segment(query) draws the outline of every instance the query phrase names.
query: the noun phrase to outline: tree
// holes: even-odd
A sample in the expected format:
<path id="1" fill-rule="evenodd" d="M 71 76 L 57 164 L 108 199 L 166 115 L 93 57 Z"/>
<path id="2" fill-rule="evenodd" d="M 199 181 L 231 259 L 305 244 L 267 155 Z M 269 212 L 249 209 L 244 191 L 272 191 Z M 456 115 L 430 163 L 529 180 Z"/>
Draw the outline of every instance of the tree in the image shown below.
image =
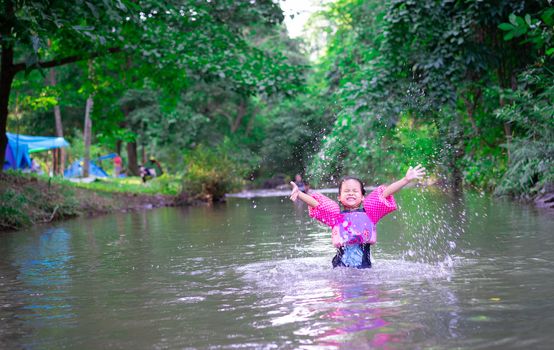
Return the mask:
<path id="1" fill-rule="evenodd" d="M 198 73 L 206 81 L 224 79 L 232 84 L 234 90 L 250 95 L 263 91 L 270 93 L 281 91 L 292 93 L 294 85 L 300 80 L 294 67 L 284 64 L 285 58 L 278 55 L 269 55 L 251 46 L 243 37 L 242 27 L 246 24 L 273 25 L 282 21 L 282 11 L 273 1 L 263 0 L 252 2 L 225 0 L 211 2 L 191 0 L 185 1 L 133 1 L 129 0 L 88 2 L 80 0 L 68 1 L 23 1 L 5 0 L 0 17 L 2 55 L 0 73 L 0 156 L 3 160 L 7 140 L 5 134 L 11 88 L 15 74 L 40 68 L 48 68 L 116 53 L 125 53 L 124 61 L 132 57 L 133 67 L 146 67 L 151 79 L 168 90 L 173 87 L 167 82 L 177 75 L 183 78 Z M 50 49 L 45 44 L 49 40 L 53 43 Z"/>
<path id="2" fill-rule="evenodd" d="M 507 103 L 505 97 L 517 89 L 519 73 L 536 59 L 536 52 L 531 49 L 531 44 L 523 42 L 518 45 L 503 40 L 499 24 L 515 14 L 536 13 L 545 7 L 545 1 L 475 2 L 454 1 L 436 2 L 395 1 L 388 10 L 386 31 L 387 37 L 384 53 L 404 72 L 406 83 L 414 83 L 423 91 L 437 112 L 430 113 L 440 132 L 443 152 L 443 166 L 454 187 L 460 187 L 463 179 L 463 168 L 491 155 L 501 142 L 511 142 L 513 132 L 511 122 L 499 123 L 499 119 L 493 117 L 493 110 Z M 504 135 L 503 141 L 500 129 Z"/>
<path id="3" fill-rule="evenodd" d="M 323 14 L 331 25 L 327 54 L 322 58 L 323 71 L 328 72 L 326 79 L 327 96 L 338 106 L 332 131 L 323 140 L 320 154 L 311 166 L 314 172 L 321 171 L 332 174 L 348 171 L 380 177 L 396 170 L 398 160 L 404 160 L 411 144 L 402 135 L 407 126 L 413 134 L 432 139 L 431 145 L 422 138 L 417 147 L 427 145 L 421 153 L 426 154 L 434 149 L 438 152 L 429 159 L 429 166 L 436 168 L 453 187 L 460 187 L 463 181 L 470 181 L 481 186 L 491 188 L 501 176 L 507 162 L 501 145 L 518 132 L 507 119 L 495 118 L 494 111 L 500 106 L 512 103 L 508 99 L 518 84 L 518 74 L 535 62 L 541 53 L 532 49 L 533 42 L 525 39 L 517 43 L 503 41 L 504 32 L 498 25 L 510 19 L 509 31 L 521 35 L 523 25 L 529 21 L 528 28 L 536 28 L 532 17 L 550 6 L 544 1 L 507 1 L 493 2 L 471 1 L 424 1 L 402 0 L 387 2 L 352 0 L 338 0 Z M 524 14 L 531 14 L 526 22 Z"/>
<path id="4" fill-rule="evenodd" d="M 554 7 L 548 7 L 536 13 L 511 14 L 508 21 L 497 25 L 505 33 L 504 40 L 526 45 L 531 44 L 536 58 L 534 64 L 519 75 L 517 90 L 508 96 L 513 103 L 501 105 L 495 114 L 502 121 L 509 123 L 514 129 L 515 133 L 513 141 L 506 145 L 511 154 L 507 170 L 494 192 L 500 195 L 510 195 L 520 197 L 529 197 L 543 191 L 548 192 L 553 190 L 546 188 L 554 183 L 554 107 L 552 103 L 554 99 L 554 18 Z"/>
<path id="5" fill-rule="evenodd" d="M 120 26 L 116 24 L 121 22 L 127 9 L 121 1 L 110 2 L 86 3 L 85 7 L 82 1 L 30 1 L 22 2 L 11 0 L 4 0 L 0 15 L 0 39 L 1 51 L 0 74 L 0 160 L 3 165 L 7 140 L 5 133 L 7 122 L 10 94 L 14 77 L 21 72 L 27 72 L 39 68 L 50 68 L 86 59 L 120 51 L 122 46 L 119 39 Z M 49 53 L 47 44 L 50 39 L 57 49 L 52 56 L 44 53 Z M 63 55 L 55 55 L 56 52 L 63 52 Z"/>

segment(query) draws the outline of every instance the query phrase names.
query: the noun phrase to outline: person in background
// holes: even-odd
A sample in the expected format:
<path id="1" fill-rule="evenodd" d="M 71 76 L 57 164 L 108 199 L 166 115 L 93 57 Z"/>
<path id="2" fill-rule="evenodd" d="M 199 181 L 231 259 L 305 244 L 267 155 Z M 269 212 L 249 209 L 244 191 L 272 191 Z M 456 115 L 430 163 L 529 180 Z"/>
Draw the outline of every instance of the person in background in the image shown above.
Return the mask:
<path id="1" fill-rule="evenodd" d="M 154 157 L 150 157 L 149 161 L 144 164 L 144 165 L 140 167 L 140 175 L 143 182 L 144 183 L 145 183 L 147 179 L 161 176 L 163 173 L 163 169 L 161 165 Z"/>
<path id="2" fill-rule="evenodd" d="M 38 162 L 33 158 L 31 160 L 31 167 L 30 169 L 32 173 L 43 174 L 43 172 Z"/>
<path id="3" fill-rule="evenodd" d="M 150 157 L 150 159 L 146 162 L 145 167 L 145 168 L 149 169 L 151 176 L 155 176 L 160 177 L 163 173 L 163 169 L 160 163 L 154 157 Z"/>
<path id="4" fill-rule="evenodd" d="M 299 174 L 297 174 L 296 173 L 294 182 L 298 188 L 299 191 L 306 193 L 308 193 L 309 187 L 307 183 L 303 181 L 302 176 Z"/>
<path id="5" fill-rule="evenodd" d="M 120 156 L 118 155 L 115 156 L 113 160 L 114 166 L 114 177 L 117 178 L 120 176 L 122 168 L 122 160 Z"/>

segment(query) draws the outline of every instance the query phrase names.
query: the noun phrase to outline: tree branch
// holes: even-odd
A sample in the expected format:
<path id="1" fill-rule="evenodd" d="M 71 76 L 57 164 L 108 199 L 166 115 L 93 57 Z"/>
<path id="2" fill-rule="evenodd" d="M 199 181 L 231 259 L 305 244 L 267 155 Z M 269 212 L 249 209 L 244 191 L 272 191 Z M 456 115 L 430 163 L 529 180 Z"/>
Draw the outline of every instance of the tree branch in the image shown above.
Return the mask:
<path id="1" fill-rule="evenodd" d="M 78 55 L 70 56 L 62 58 L 54 59 L 49 61 L 39 62 L 34 65 L 29 67 L 30 69 L 43 68 L 50 68 L 89 59 L 106 55 L 116 53 L 124 51 L 120 48 L 116 47 L 114 48 L 108 48 L 106 51 L 94 52 L 87 55 Z M 12 72 L 15 74 L 26 69 L 27 67 L 25 63 L 17 63 L 12 66 Z"/>

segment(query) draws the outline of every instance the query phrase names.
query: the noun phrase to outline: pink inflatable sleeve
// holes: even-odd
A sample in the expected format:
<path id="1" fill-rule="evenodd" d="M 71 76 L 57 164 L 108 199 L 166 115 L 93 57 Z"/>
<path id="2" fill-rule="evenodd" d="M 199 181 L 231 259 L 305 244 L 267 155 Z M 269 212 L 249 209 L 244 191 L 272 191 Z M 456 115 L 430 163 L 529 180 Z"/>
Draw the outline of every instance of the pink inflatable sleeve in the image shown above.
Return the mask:
<path id="1" fill-rule="evenodd" d="M 309 194 L 319 202 L 318 207 L 309 207 L 309 213 L 310 217 L 314 218 L 323 223 L 331 227 L 335 226 L 339 222 L 342 217 L 338 203 L 334 201 L 322 194 L 313 192 Z"/>
<path id="2" fill-rule="evenodd" d="M 380 186 L 365 197 L 363 204 L 366 213 L 372 222 L 375 224 L 382 218 L 388 214 L 396 210 L 397 206 L 393 196 L 391 195 L 385 198 L 382 195 L 386 187 L 384 186 Z"/>

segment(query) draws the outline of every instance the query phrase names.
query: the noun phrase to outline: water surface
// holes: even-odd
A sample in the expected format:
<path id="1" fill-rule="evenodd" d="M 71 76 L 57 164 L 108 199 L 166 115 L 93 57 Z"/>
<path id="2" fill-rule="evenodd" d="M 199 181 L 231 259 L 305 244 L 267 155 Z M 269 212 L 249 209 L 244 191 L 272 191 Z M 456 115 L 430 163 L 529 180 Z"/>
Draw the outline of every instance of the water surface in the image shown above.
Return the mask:
<path id="1" fill-rule="evenodd" d="M 453 349 L 547 349 L 554 343 L 554 265 L 553 214 L 528 207 L 471 193 L 459 199 L 433 190 L 409 189 L 396 197 L 401 209 L 385 218 L 378 226 L 378 243 L 373 250 L 374 268 L 366 270 L 331 267 L 330 261 L 334 253 L 328 229 L 310 220 L 303 205 L 292 204 L 286 197 L 230 198 L 226 204 L 209 207 L 166 208 L 128 214 L 119 213 L 92 219 L 81 219 L 0 235 L 0 348 L 13 349 L 275 349 Z"/>

